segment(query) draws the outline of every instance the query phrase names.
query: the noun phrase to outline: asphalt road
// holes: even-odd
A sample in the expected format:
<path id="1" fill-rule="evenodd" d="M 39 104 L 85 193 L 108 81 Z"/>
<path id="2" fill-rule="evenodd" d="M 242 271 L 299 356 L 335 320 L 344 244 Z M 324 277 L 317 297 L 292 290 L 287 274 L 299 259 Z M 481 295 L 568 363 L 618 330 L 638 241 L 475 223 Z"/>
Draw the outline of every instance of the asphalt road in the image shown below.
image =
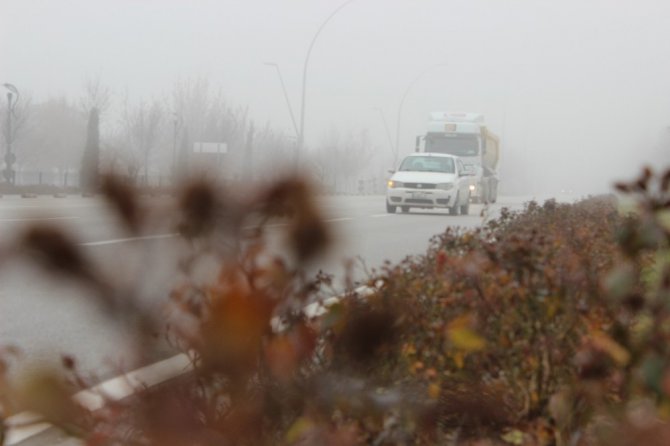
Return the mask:
<path id="1" fill-rule="evenodd" d="M 102 312 L 86 291 L 72 284 L 48 278 L 26 263 L 13 261 L 0 264 L 0 345 L 16 345 L 22 350 L 24 367 L 39 364 L 59 364 L 61 355 L 66 354 L 74 356 L 83 372 L 105 378 L 158 358 L 139 358 L 128 353 L 135 340 L 126 331 Z M 128 235 L 119 229 L 115 216 L 97 199 L 80 197 L 23 199 L 16 197 L 2 197 L 0 201 L 0 251 L 13 245 L 15 235 L 29 225 L 48 223 L 65 227 L 81 246 L 84 253 L 110 277 L 140 289 L 140 301 L 161 309 L 175 281 L 177 238 L 170 236 L 171 230 L 166 220 L 157 219 L 146 234 L 137 239 L 128 240 Z M 430 238 L 450 226 L 473 228 L 482 224 L 482 205 L 472 205 L 468 216 L 450 216 L 444 211 L 429 211 L 413 210 L 408 214 L 386 214 L 383 196 L 338 196 L 320 198 L 319 203 L 335 237 L 335 243 L 330 255 L 313 267 L 336 275 L 336 285 L 342 286 L 345 259 L 360 258 L 368 268 L 378 267 L 386 260 L 396 262 L 408 255 L 425 253 Z M 501 197 L 498 203 L 488 208 L 488 215 L 494 217 L 503 206 L 519 210 L 529 198 L 517 197 Z M 165 350 L 156 352 L 156 356 L 168 356 L 172 353 L 166 345 Z M 357 268 L 354 279 L 362 279 L 365 273 Z"/>

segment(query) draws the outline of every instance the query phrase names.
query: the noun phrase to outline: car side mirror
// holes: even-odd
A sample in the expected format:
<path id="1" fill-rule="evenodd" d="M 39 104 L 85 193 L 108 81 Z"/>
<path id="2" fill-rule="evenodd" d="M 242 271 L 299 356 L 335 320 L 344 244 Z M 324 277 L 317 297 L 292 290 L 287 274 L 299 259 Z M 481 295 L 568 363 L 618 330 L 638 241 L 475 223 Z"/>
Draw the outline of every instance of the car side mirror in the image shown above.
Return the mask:
<path id="1" fill-rule="evenodd" d="M 397 171 L 394 169 L 388 169 L 388 173 L 393 174 Z"/>

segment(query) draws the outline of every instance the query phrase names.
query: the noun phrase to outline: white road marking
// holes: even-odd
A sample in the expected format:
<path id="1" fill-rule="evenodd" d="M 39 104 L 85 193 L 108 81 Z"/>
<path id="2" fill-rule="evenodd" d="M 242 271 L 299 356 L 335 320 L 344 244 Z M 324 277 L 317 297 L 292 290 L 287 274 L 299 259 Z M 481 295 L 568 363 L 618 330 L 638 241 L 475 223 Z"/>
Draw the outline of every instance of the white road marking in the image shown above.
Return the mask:
<path id="1" fill-rule="evenodd" d="M 15 218 L 0 218 L 0 222 L 28 222 L 32 221 L 55 220 L 69 220 L 78 219 L 81 217 L 75 216 L 62 216 L 58 217 L 37 217 Z"/>
<path id="2" fill-rule="evenodd" d="M 144 240 L 171 238 L 178 236 L 175 232 L 168 234 L 161 234 L 144 236 L 127 238 L 115 239 L 92 242 L 81 243 L 80 246 L 102 246 Z M 349 221 L 354 219 L 346 216 L 342 218 L 337 218 L 326 220 L 328 222 Z M 276 224 L 264 225 L 263 227 L 269 228 L 282 227 L 288 226 L 288 223 L 278 223 Z M 251 229 L 255 227 L 250 226 L 243 229 Z"/>
<path id="3" fill-rule="evenodd" d="M 79 244 L 82 246 L 100 246 L 116 244 L 124 243 L 143 240 L 163 239 L 176 237 L 179 234 L 173 233 L 169 234 L 161 234 L 144 236 L 127 238 L 116 239 L 106 240 L 94 242 L 87 242 Z"/>
<path id="4" fill-rule="evenodd" d="M 244 229 L 257 229 L 262 227 L 265 228 L 269 228 L 284 227 L 288 226 L 288 223 L 276 223 L 274 224 L 267 224 L 260 226 L 250 226 L 242 228 Z"/>
<path id="5" fill-rule="evenodd" d="M 276 223 L 272 224 L 264 224 L 260 226 L 247 226 L 242 229 L 247 229 L 268 228 L 273 228 L 284 227 L 289 226 L 290 223 Z M 342 217 L 340 218 L 333 218 L 324 220 L 324 221 L 329 223 L 333 222 L 344 221 L 349 221 L 354 219 L 350 217 Z"/>
<path id="6" fill-rule="evenodd" d="M 2 206 L 2 202 L 0 199 L 0 212 L 5 211 L 17 210 L 26 209 L 49 209 L 80 208 L 89 208 L 102 207 L 102 205 L 98 203 L 82 204 L 67 204 L 56 206 L 49 204 L 38 204 L 14 205 L 6 207 Z"/>

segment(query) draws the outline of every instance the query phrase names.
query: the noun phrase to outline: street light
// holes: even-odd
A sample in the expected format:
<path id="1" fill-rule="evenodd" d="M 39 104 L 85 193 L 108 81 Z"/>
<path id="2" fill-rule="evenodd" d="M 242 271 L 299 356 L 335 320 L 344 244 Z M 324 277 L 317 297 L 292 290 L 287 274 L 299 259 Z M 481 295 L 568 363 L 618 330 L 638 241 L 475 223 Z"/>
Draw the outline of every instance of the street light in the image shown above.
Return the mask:
<path id="1" fill-rule="evenodd" d="M 394 155 L 392 167 L 395 168 L 396 163 L 398 154 L 397 147 L 394 147 L 387 121 L 384 114 L 382 109 L 378 107 L 374 107 L 379 113 L 384 126 L 385 131 L 388 141 L 390 147 L 393 155 Z"/>
<path id="2" fill-rule="evenodd" d="M 395 143 L 396 155 L 399 150 L 399 141 L 401 118 L 402 109 L 406 98 L 408 94 L 412 88 L 424 75 L 433 70 L 437 68 L 445 67 L 445 64 L 437 64 L 439 65 L 434 65 L 426 69 L 417 75 L 408 86 L 404 92 L 399 105 L 397 114 L 396 131 L 396 139 Z"/>
<path id="3" fill-rule="evenodd" d="M 6 167 L 3 173 L 7 183 L 12 185 L 15 184 L 15 177 L 13 167 L 12 167 L 16 160 L 16 156 L 12 151 L 12 144 L 13 140 L 12 129 L 13 131 L 12 122 L 12 116 L 15 115 L 15 108 L 20 96 L 18 89 L 13 84 L 7 83 L 2 84 L 8 91 L 7 96 L 8 104 L 6 140 L 7 146 L 6 154 L 4 159 Z M 16 98 L 12 104 L 14 94 Z"/>
<path id="4" fill-rule="evenodd" d="M 292 121 L 293 127 L 297 137 L 299 138 L 300 132 L 296 123 L 295 116 L 287 92 L 283 78 L 278 64 L 271 62 L 264 62 L 265 66 L 270 66 L 275 68 L 279 78 L 284 96 L 290 116 Z"/>
<path id="5" fill-rule="evenodd" d="M 324 28 L 337 13 L 355 0 L 348 0 L 342 4 L 332 12 L 320 26 L 311 41 L 306 55 L 303 68 L 302 91 L 300 117 L 300 126 L 298 136 L 298 145 L 297 162 L 304 145 L 304 122 L 305 114 L 306 92 L 307 68 L 313 47 L 319 35 Z"/>

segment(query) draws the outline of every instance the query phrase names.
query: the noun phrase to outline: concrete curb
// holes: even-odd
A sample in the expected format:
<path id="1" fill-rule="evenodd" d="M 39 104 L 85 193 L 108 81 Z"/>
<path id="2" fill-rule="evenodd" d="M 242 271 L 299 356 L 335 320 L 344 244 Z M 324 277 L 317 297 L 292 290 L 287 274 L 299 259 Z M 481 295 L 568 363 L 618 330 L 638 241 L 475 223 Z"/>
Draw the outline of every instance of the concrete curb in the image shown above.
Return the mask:
<path id="1" fill-rule="evenodd" d="M 192 370 L 192 361 L 186 354 L 180 354 L 105 381 L 88 389 L 78 392 L 72 397 L 74 401 L 86 409 L 93 411 L 100 409 L 109 401 L 118 401 L 130 396 L 135 393 L 138 389 L 151 387 L 184 374 Z M 30 412 L 23 412 L 7 418 L 5 422 L 8 429 L 5 441 L 5 446 L 14 446 L 46 431 L 53 426 L 44 420 L 41 415 Z"/>

